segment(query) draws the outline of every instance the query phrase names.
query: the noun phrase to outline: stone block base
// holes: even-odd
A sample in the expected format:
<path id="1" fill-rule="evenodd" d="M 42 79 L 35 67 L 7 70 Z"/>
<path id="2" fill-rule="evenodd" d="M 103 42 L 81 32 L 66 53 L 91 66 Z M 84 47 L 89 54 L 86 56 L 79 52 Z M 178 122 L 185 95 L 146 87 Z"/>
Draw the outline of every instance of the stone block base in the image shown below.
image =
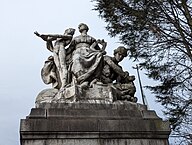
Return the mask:
<path id="1" fill-rule="evenodd" d="M 30 115 L 26 119 L 22 119 L 21 122 L 20 129 L 21 145 L 168 145 L 168 137 L 170 133 L 169 122 L 162 121 L 156 114 L 154 111 L 146 110 L 146 107 L 144 105 L 128 102 L 117 102 L 109 104 L 79 103 L 75 103 L 47 104 L 41 104 L 39 108 L 32 108 Z"/>
<path id="2" fill-rule="evenodd" d="M 29 141 L 25 141 L 25 145 L 167 145 L 168 143 L 168 142 L 164 140 L 154 139 L 121 139 L 49 139 L 47 140 L 39 140 Z"/>

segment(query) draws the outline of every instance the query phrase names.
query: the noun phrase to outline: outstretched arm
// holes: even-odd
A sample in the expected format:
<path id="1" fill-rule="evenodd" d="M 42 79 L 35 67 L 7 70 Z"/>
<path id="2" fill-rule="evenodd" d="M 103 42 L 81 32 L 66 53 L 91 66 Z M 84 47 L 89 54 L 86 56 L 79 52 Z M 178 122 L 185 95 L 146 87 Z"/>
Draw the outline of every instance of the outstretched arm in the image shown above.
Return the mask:
<path id="1" fill-rule="evenodd" d="M 46 45 L 47 49 L 51 51 L 52 53 L 53 51 L 53 46 L 52 41 L 54 40 L 51 40 L 47 35 L 39 34 L 37 31 L 33 33 L 35 34 L 35 35 L 41 38 L 45 41 L 46 41 Z"/>
<path id="2" fill-rule="evenodd" d="M 72 35 L 66 35 L 52 34 L 47 34 L 46 36 L 50 37 L 55 38 L 55 39 L 60 38 L 68 40 L 68 39 L 72 39 Z"/>
<path id="3" fill-rule="evenodd" d="M 35 34 L 35 35 L 41 38 L 45 41 L 53 41 L 57 39 L 58 38 L 67 39 L 65 40 L 72 39 L 72 35 L 66 35 L 52 34 L 39 34 L 37 31 L 33 33 Z"/>
<path id="4" fill-rule="evenodd" d="M 46 35 L 40 34 L 36 31 L 35 30 L 34 34 L 39 37 L 43 39 L 44 41 L 48 41 L 48 36 Z"/>

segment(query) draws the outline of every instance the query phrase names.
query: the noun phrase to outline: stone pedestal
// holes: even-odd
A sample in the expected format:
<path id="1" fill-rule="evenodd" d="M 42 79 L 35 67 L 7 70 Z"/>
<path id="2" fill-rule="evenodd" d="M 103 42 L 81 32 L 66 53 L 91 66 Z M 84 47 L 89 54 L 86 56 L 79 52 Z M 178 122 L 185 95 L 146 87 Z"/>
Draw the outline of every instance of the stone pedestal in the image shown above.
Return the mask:
<path id="1" fill-rule="evenodd" d="M 158 117 L 154 111 L 146 110 L 146 106 L 139 104 L 128 102 L 117 102 L 108 104 L 96 103 L 80 103 L 47 103 L 39 105 L 39 108 L 32 108 L 30 114 L 26 118 L 21 120 L 20 129 L 20 133 L 21 145 L 168 145 L 168 137 L 170 133 L 169 123 L 164 121 Z"/>

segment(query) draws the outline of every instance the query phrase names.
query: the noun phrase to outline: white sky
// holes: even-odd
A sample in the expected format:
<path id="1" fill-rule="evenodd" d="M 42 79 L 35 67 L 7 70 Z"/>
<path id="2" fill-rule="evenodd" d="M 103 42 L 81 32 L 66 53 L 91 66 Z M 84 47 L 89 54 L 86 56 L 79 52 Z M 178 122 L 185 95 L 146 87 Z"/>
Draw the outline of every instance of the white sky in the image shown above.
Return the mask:
<path id="1" fill-rule="evenodd" d="M 94 4 L 89 0 L 26 0 L 0 0 L 0 38 L 1 44 L 0 48 L 1 52 L 0 63 L 0 99 L 1 97 L 0 106 L 0 145 L 19 145 L 19 127 L 20 119 L 24 118 L 29 115 L 30 109 L 34 107 L 37 94 L 42 90 L 52 86 L 48 86 L 43 83 L 40 76 L 40 71 L 44 63 L 44 62 L 51 53 L 45 48 L 45 42 L 33 34 L 34 30 L 40 33 L 46 33 L 63 34 L 65 29 L 71 27 L 77 29 L 78 24 L 82 22 L 87 23 L 90 29 L 88 34 L 97 39 L 104 39 L 108 42 L 107 49 L 106 48 L 108 55 L 112 55 L 115 48 L 120 45 L 117 39 L 111 38 L 107 35 L 107 31 L 105 29 L 106 23 L 98 17 L 98 12 L 92 10 Z M 149 92 L 145 90 L 145 93 L 148 99 L 150 109 L 155 109 L 160 116 L 161 114 L 160 105 L 154 102 L 154 98 Z M 122 63 L 124 70 L 127 70 L 137 78 L 136 70 L 132 70 L 133 63 L 127 58 Z M 141 75 L 143 86 L 153 82 L 146 79 L 147 76 Z M 137 87 L 137 91 L 136 95 L 141 103 L 141 98 L 138 81 L 134 81 Z M 74 34 L 78 36 L 78 31 Z"/>

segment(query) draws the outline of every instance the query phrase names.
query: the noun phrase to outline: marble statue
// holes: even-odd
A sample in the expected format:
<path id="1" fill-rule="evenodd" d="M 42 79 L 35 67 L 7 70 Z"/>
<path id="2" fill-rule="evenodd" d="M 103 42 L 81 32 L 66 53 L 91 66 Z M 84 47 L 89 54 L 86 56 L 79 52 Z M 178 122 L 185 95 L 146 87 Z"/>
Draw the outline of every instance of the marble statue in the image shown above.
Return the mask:
<path id="1" fill-rule="evenodd" d="M 128 49 L 122 46 L 120 46 L 114 50 L 114 56 L 112 57 L 107 55 L 105 50 L 107 43 L 102 39 L 97 39 L 87 34 L 89 28 L 85 23 L 80 23 L 78 27 L 80 35 L 73 37 L 76 29 L 70 28 L 66 29 L 63 35 L 57 34 L 40 34 L 37 32 L 34 33 L 45 41 L 46 41 L 46 48 L 54 54 L 48 57 L 41 71 L 42 80 L 46 84 L 52 84 L 52 88 L 43 90 L 39 94 L 36 99 L 36 106 L 40 103 L 47 102 L 71 102 L 85 101 L 92 102 L 105 102 L 103 103 L 118 101 L 116 100 L 125 101 L 137 102 L 137 98 L 134 96 L 136 89 L 134 84 L 135 76 L 130 76 L 128 72 L 123 70 L 119 64 L 127 55 Z"/>
<path id="2" fill-rule="evenodd" d="M 105 43 L 101 43 L 103 46 L 101 49 L 98 44 L 99 43 L 101 42 L 101 40 L 97 40 L 91 36 L 90 37 L 87 33 L 89 29 L 87 25 L 83 23 L 81 23 L 78 28 L 80 33 L 82 33 L 78 36 L 74 37 L 69 46 L 67 50 L 67 53 L 71 53 L 72 55 L 71 59 L 72 57 L 71 69 L 70 69 L 73 76 L 72 79 L 73 83 L 76 84 L 81 85 L 81 87 L 85 88 L 89 86 L 92 81 L 100 76 L 101 72 L 100 70 L 102 66 L 103 60 L 103 55 L 105 52 Z"/>
<path id="3" fill-rule="evenodd" d="M 41 35 L 37 32 L 34 33 L 39 37 L 41 37 L 45 42 L 46 40 L 47 49 L 53 52 L 53 56 L 49 57 L 44 66 L 41 72 L 42 72 L 42 78 L 43 80 L 46 84 L 53 83 L 54 88 L 64 88 L 67 84 L 67 73 L 66 54 L 65 47 L 70 44 L 71 41 L 75 31 L 75 29 L 71 28 L 67 29 L 66 29 L 63 35 L 47 35 L 41 34 Z M 52 41 L 54 41 L 55 39 L 55 43 L 53 47 Z"/>
<path id="4" fill-rule="evenodd" d="M 110 84 L 112 83 L 114 88 L 116 88 L 116 90 L 119 94 L 118 95 L 118 100 L 125 100 L 125 99 L 133 102 L 137 102 L 137 98 L 133 96 L 135 95 L 136 90 L 135 86 L 133 82 L 135 80 L 135 76 L 129 76 L 129 74 L 127 71 L 123 71 L 122 67 L 117 63 L 121 62 L 127 55 L 127 51 L 129 50 L 122 46 L 119 46 L 118 48 L 114 50 L 114 57 L 106 56 L 104 56 L 104 64 L 101 77 L 101 81 L 105 84 Z"/>

